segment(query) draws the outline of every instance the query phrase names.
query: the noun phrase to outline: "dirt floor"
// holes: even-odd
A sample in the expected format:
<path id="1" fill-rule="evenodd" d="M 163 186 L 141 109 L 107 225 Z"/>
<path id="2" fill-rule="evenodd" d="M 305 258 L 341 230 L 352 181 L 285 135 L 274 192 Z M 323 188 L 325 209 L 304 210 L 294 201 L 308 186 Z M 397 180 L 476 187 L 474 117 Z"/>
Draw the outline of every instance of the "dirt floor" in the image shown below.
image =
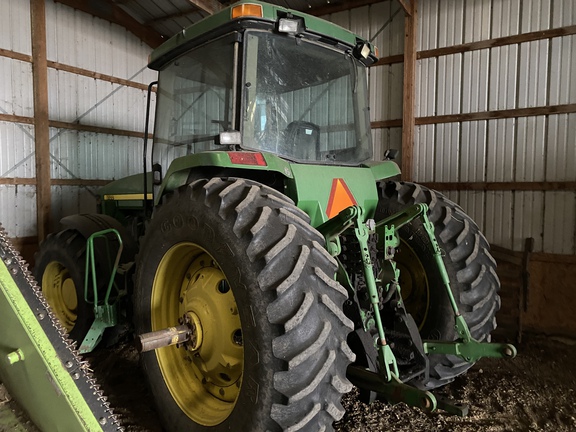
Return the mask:
<path id="1" fill-rule="evenodd" d="M 456 400 L 470 405 L 470 414 L 464 418 L 453 416 L 440 412 L 429 414 L 402 404 L 392 406 L 378 402 L 368 406 L 359 402 L 354 391 L 343 399 L 348 414 L 334 426 L 337 432 L 352 431 L 418 432 L 423 431 L 460 432 L 576 431 L 576 341 L 556 338 L 530 337 L 519 347 L 519 356 L 511 361 L 483 359 L 466 374 L 444 388 L 442 393 Z M 111 350 L 114 355 L 103 356 L 101 352 L 94 367 L 95 372 L 116 411 L 124 420 L 127 431 L 148 432 L 161 432 L 144 379 L 138 368 L 137 354 L 131 347 L 125 345 Z M 35 428 L 26 421 L 26 417 L 0 384 L 0 432 L 17 431 L 36 432 Z"/>
<path id="2" fill-rule="evenodd" d="M 480 361 L 464 375 L 445 387 L 441 393 L 470 406 L 470 411 L 467 417 L 450 416 L 440 412 L 428 414 L 400 403 L 394 407 L 377 402 L 369 406 L 358 403 L 352 395 L 345 398 L 346 416 L 337 424 L 336 431 L 386 431 L 409 432 L 421 431 L 464 432 L 576 431 L 576 341 L 532 337 L 519 346 L 519 354 L 515 359 L 506 361 L 486 359 Z"/>

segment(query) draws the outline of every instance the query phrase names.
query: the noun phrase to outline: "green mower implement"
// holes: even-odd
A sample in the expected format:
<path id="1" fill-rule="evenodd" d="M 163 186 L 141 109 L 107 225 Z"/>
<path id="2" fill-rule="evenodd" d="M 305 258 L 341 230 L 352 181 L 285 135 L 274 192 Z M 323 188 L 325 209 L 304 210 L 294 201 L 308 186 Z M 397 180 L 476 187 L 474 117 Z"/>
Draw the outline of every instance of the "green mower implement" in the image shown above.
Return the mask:
<path id="1" fill-rule="evenodd" d="M 4 230 L 0 225 L 0 320 L 3 328 L 0 334 L 0 378 L 14 398 L 18 400 L 31 419 L 41 430 L 46 432 L 67 431 L 114 432 L 123 430 L 91 373 L 88 363 L 82 359 L 74 348 L 74 342 L 68 339 L 65 329 L 50 308 L 23 260 L 10 245 Z"/>

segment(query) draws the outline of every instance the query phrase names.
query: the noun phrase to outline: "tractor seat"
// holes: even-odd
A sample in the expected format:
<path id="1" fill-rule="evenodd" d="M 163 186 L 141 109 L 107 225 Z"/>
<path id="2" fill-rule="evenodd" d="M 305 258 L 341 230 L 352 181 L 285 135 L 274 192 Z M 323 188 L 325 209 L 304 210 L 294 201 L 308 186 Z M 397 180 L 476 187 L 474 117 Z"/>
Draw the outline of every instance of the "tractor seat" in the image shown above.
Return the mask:
<path id="1" fill-rule="evenodd" d="M 320 130 L 319 126 L 313 123 L 304 121 L 294 121 L 289 123 L 285 131 L 285 144 L 287 153 L 297 159 L 304 160 L 317 160 L 317 155 L 319 150 L 320 140 Z"/>

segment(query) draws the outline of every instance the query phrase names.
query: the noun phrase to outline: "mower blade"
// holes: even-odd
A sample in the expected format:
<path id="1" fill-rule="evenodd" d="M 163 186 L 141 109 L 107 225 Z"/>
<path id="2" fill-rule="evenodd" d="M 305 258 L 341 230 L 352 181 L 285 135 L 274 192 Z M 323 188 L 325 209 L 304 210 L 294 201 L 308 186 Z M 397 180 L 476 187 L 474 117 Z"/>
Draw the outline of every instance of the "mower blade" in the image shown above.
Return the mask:
<path id="1" fill-rule="evenodd" d="M 4 229 L 0 224 L 0 327 L 0 379 L 36 425 L 43 431 L 89 431 L 116 432 L 124 430 L 92 375 L 88 362 L 81 358 L 66 332 L 50 309 L 37 283 L 32 276 L 26 263 L 10 244 Z"/>

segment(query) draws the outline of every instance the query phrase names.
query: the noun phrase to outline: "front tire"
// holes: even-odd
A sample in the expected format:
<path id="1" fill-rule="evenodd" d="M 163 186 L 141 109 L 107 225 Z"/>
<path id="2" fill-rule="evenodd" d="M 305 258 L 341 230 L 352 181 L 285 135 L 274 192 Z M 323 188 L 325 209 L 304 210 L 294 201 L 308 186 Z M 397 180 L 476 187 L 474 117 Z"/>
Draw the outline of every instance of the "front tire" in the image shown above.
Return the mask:
<path id="1" fill-rule="evenodd" d="M 94 315 L 92 305 L 88 304 L 84 299 L 85 266 L 86 254 L 86 242 L 83 236 L 76 230 L 70 229 L 54 234 L 50 234 L 42 244 L 35 258 L 34 276 L 39 283 L 43 294 L 55 315 L 69 334 L 71 339 L 75 341 L 80 345 L 87 333 L 94 319 Z"/>
<path id="2" fill-rule="evenodd" d="M 381 182 L 379 186 L 380 198 L 376 213 L 376 220 L 382 219 L 414 204 L 425 203 L 429 208 L 428 217 L 434 225 L 435 236 L 444 254 L 443 259 L 450 281 L 452 291 L 459 309 L 468 325 L 473 338 L 479 341 L 490 341 L 490 332 L 496 328 L 495 315 L 500 306 L 499 290 L 500 284 L 496 272 L 496 263 L 490 254 L 488 242 L 475 223 L 458 205 L 439 193 L 417 184 L 406 182 Z M 452 341 L 456 339 L 454 315 L 432 255 L 432 250 L 426 233 L 420 220 L 416 220 L 400 229 L 401 245 L 395 259 L 400 270 L 400 281 L 406 309 L 415 319 L 423 339 Z M 429 356 L 430 368 L 430 378 L 427 382 L 415 381 L 415 385 L 429 390 L 446 384 L 470 368 L 472 364 L 456 356 L 435 354 Z"/>
<path id="3" fill-rule="evenodd" d="M 142 355 L 142 363 L 165 427 L 171 430 L 309 431 L 332 430 L 332 423 L 345 413 L 339 399 L 352 388 L 345 376 L 347 366 L 354 358 L 345 341 L 353 325 L 341 311 L 347 292 L 333 280 L 337 263 L 323 248 L 323 237 L 309 225 L 309 218 L 285 196 L 270 188 L 249 180 L 216 178 L 196 181 L 175 191 L 157 210 L 147 230 L 137 262 L 135 309 L 136 330 L 139 334 L 178 325 L 178 318 L 192 317 L 201 332 L 191 345 L 165 347 Z"/>

